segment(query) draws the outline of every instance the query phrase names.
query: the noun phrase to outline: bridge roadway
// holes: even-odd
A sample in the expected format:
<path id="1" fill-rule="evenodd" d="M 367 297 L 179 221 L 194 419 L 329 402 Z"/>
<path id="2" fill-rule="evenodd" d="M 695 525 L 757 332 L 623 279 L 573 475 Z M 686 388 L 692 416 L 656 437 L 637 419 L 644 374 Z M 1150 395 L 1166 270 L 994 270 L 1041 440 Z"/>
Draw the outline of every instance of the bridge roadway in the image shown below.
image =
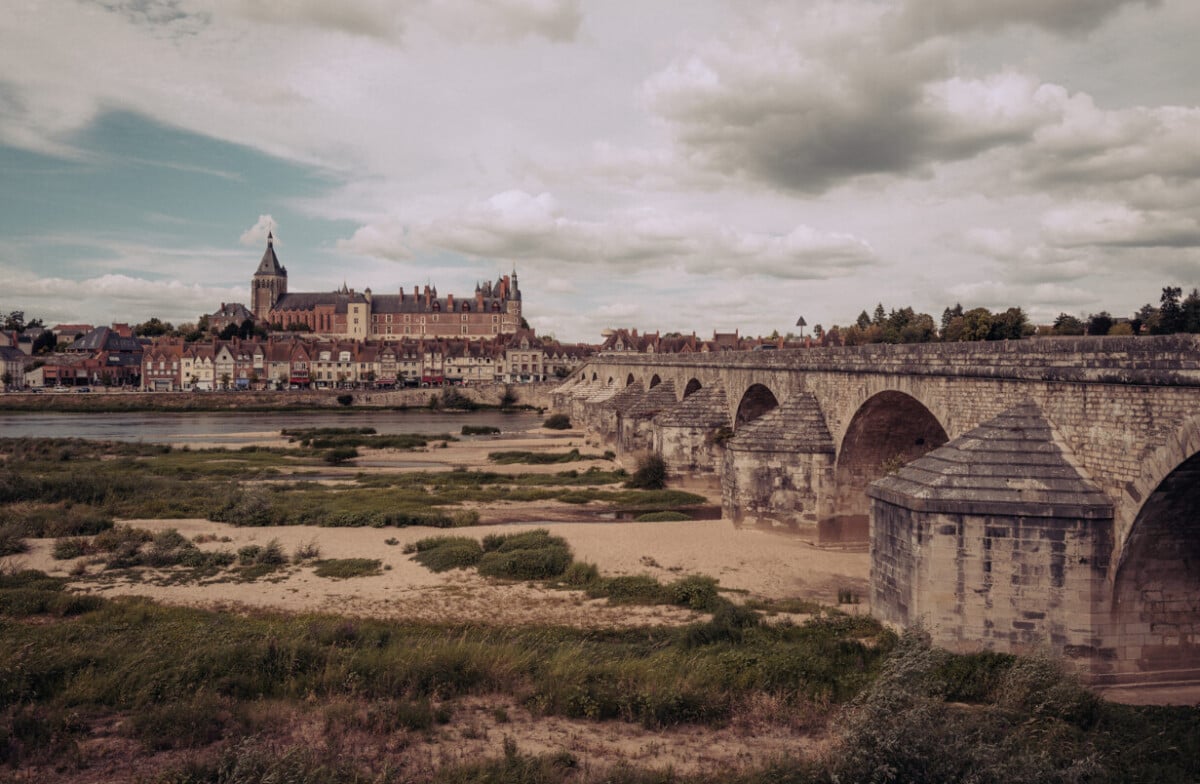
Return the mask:
<path id="1" fill-rule="evenodd" d="M 784 526 L 844 539 L 860 537 L 871 544 L 872 613 L 898 625 L 924 618 L 941 641 L 952 646 L 1017 650 L 1046 645 L 1076 660 L 1100 681 L 1200 678 L 1200 338 L 1181 335 L 1144 338 L 1058 338 L 1021 341 L 667 355 L 603 353 L 567 379 L 554 394 L 555 407 L 625 454 L 657 450 L 673 472 L 713 472 L 721 477 L 724 512 L 737 523 Z"/>

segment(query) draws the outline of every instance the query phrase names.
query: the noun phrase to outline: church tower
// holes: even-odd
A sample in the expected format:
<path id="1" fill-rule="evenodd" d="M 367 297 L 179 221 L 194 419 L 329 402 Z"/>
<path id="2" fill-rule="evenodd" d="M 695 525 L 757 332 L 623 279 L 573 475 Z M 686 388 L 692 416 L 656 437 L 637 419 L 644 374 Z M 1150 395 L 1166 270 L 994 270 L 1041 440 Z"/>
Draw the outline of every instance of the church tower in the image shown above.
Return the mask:
<path id="1" fill-rule="evenodd" d="M 269 232 L 266 249 L 252 281 L 251 309 L 255 318 L 262 321 L 268 321 L 271 308 L 287 293 L 287 271 L 279 262 L 273 248 L 273 233 Z"/>

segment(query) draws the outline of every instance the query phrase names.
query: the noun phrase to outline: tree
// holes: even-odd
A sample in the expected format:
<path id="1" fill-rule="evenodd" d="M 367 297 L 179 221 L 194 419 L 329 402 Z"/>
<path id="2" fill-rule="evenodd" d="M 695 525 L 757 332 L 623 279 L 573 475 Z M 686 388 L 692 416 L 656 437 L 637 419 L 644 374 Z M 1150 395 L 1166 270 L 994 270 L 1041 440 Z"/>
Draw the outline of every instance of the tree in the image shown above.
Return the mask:
<path id="1" fill-rule="evenodd" d="M 24 311 L 15 310 L 8 313 L 4 318 L 3 330 L 8 331 L 23 332 L 26 327 Z"/>
<path id="2" fill-rule="evenodd" d="M 238 326 L 232 323 L 230 323 L 221 330 L 218 335 L 218 339 L 227 341 L 238 335 L 239 331 Z"/>
<path id="3" fill-rule="evenodd" d="M 165 323 L 157 317 L 153 317 L 140 324 L 135 325 L 133 331 L 135 335 L 149 337 L 157 337 L 174 331 L 174 326 L 168 322 Z"/>
<path id="4" fill-rule="evenodd" d="M 1011 307 L 1002 313 L 994 314 L 992 326 L 988 336 L 988 340 L 1018 340 L 1032 334 L 1034 328 L 1029 324 L 1026 316 L 1020 307 Z"/>
<path id="5" fill-rule="evenodd" d="M 1090 315 L 1086 327 L 1086 333 L 1089 335 L 1108 335 L 1115 322 L 1111 315 L 1106 310 L 1099 313 Z"/>
<path id="6" fill-rule="evenodd" d="M 960 340 L 965 341 L 978 341 L 987 340 L 992 328 L 993 314 L 986 308 L 979 307 L 966 311 L 963 315 L 963 325 Z"/>
<path id="7" fill-rule="evenodd" d="M 57 339 L 55 335 L 48 330 L 43 330 L 33 341 L 31 345 L 31 352 L 34 354 L 43 354 L 52 352 L 56 346 Z"/>
<path id="8" fill-rule="evenodd" d="M 1053 334 L 1063 336 L 1070 336 L 1083 335 L 1085 331 L 1085 325 L 1080 319 L 1065 313 L 1060 313 L 1055 319 L 1053 326 Z"/>
<path id="9" fill-rule="evenodd" d="M 878 303 L 874 311 L 871 323 L 876 326 L 883 326 L 886 319 L 886 314 L 884 309 L 882 303 Z"/>
<path id="10" fill-rule="evenodd" d="M 946 308 L 943 312 L 940 326 L 943 339 L 945 339 L 945 334 L 955 318 L 962 318 L 964 312 L 961 303 L 957 303 L 953 308 Z"/>
<path id="11" fill-rule="evenodd" d="M 864 309 L 857 318 L 855 324 L 859 329 L 864 330 L 870 327 L 871 323 L 870 317 Z"/>
<path id="12" fill-rule="evenodd" d="M 13 376 L 11 372 L 5 371 L 0 377 L 0 386 L 1 384 L 6 390 L 13 381 Z"/>
<path id="13" fill-rule="evenodd" d="M 1172 334 L 1183 331 L 1185 326 L 1183 309 L 1180 303 L 1180 298 L 1182 294 L 1182 288 L 1173 286 L 1167 286 L 1162 289 L 1157 323 L 1152 325 L 1151 334 Z"/>
<path id="14" fill-rule="evenodd" d="M 231 377 L 229 373 L 223 373 L 221 376 L 221 382 L 223 390 L 229 390 L 230 386 Z"/>
<path id="15" fill-rule="evenodd" d="M 1194 334 L 1200 333 L 1200 291 L 1194 288 L 1182 303 L 1183 319 L 1183 331 Z"/>

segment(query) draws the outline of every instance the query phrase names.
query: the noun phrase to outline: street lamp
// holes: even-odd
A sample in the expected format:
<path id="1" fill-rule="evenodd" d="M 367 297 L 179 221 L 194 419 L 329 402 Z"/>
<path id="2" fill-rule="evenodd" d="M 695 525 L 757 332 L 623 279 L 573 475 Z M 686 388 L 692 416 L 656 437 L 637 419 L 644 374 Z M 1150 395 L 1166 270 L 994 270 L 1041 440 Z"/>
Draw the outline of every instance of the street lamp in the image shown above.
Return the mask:
<path id="1" fill-rule="evenodd" d="M 800 327 L 800 337 L 803 338 L 804 336 L 804 327 L 806 327 L 807 323 L 804 317 L 800 316 L 796 322 L 796 326 Z"/>

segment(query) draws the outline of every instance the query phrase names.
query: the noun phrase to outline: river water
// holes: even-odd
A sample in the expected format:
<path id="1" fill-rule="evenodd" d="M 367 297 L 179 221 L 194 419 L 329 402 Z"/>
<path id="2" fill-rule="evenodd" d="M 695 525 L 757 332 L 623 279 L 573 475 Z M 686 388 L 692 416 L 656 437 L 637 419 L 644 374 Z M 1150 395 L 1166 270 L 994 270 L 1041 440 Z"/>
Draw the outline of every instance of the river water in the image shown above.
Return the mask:
<path id="1" fill-rule="evenodd" d="M 498 427 L 505 434 L 523 433 L 539 427 L 544 417 L 535 413 L 503 413 L 491 411 L 456 414 L 412 411 L 357 411 L 341 413 L 283 411 L 279 412 L 203 412 L 67 413 L 0 414 L 0 437 L 71 437 L 97 440 L 136 441 L 155 443 L 214 443 L 235 446 L 276 436 L 283 429 L 330 427 L 371 427 L 381 434 L 411 433 L 459 435 L 463 424 Z"/>

